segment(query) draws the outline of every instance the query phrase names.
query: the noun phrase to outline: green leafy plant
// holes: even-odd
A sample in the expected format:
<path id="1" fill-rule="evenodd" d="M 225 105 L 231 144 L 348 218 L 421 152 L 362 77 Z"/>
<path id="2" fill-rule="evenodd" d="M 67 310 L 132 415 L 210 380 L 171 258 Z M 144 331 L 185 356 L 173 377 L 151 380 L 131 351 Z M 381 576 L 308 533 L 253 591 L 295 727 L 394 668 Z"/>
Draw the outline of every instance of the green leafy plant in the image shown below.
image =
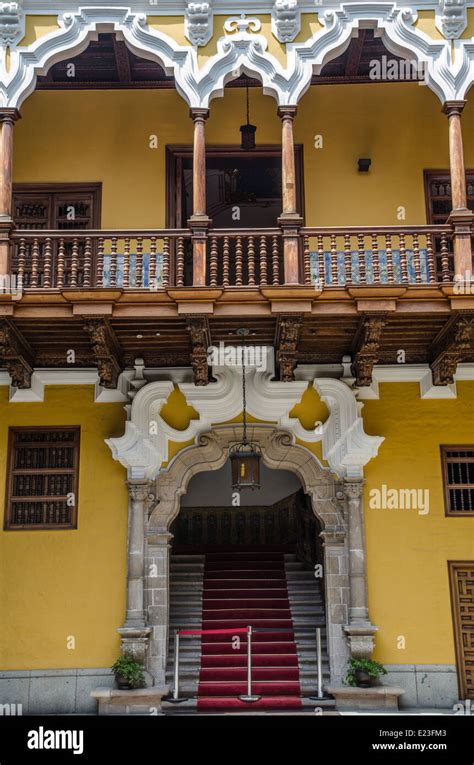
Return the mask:
<path id="1" fill-rule="evenodd" d="M 345 679 L 345 683 L 352 686 L 357 686 L 357 681 L 356 672 L 360 671 L 365 672 L 369 675 L 370 678 L 374 679 L 378 678 L 380 674 L 387 674 L 387 671 L 381 663 L 368 659 L 363 659 L 349 658 L 348 671 Z"/>
<path id="2" fill-rule="evenodd" d="M 118 658 L 111 668 L 116 677 L 120 676 L 133 687 L 139 687 L 145 684 L 145 679 L 142 667 L 139 663 L 135 661 L 131 652 L 127 651 Z"/>

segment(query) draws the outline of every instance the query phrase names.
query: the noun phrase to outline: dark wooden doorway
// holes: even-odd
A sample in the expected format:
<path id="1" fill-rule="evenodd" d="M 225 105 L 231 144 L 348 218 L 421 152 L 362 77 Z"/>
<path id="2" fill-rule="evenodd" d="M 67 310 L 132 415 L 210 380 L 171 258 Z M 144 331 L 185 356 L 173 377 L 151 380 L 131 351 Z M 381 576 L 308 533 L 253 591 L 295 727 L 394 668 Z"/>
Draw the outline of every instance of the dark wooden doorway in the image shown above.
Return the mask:
<path id="1" fill-rule="evenodd" d="M 458 675 L 459 693 L 461 699 L 474 699 L 474 561 L 448 561 L 449 571 L 456 655 L 456 660 Z"/>

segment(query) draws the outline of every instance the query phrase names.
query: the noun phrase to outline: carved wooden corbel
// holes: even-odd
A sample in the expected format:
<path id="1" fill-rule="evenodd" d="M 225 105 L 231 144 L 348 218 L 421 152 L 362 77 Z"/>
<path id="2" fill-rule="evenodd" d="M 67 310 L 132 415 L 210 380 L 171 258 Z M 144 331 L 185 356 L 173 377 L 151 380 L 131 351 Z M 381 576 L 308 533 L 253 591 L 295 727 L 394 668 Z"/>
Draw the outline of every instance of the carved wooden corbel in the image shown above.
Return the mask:
<path id="1" fill-rule="evenodd" d="M 443 386 L 453 384 L 457 366 L 466 354 L 474 352 L 474 315 L 468 314 L 460 314 L 451 318 L 447 323 L 433 343 L 430 354 L 430 365 L 433 377 L 434 386 Z"/>
<path id="2" fill-rule="evenodd" d="M 356 387 L 370 386 L 372 382 L 373 367 L 378 361 L 378 353 L 383 330 L 387 320 L 386 316 L 382 315 L 370 315 L 362 317 L 356 333 L 352 348 L 352 356 L 354 360 L 351 367 L 352 374 L 355 378 L 355 383 Z"/>
<path id="3" fill-rule="evenodd" d="M 198 315 L 187 318 L 187 329 L 189 333 L 191 342 L 191 349 L 190 360 L 194 375 L 194 383 L 198 386 L 204 386 L 208 384 L 209 380 L 208 353 L 208 349 L 211 344 L 211 337 L 208 317 L 204 315 Z"/>
<path id="4" fill-rule="evenodd" d="M 96 361 L 100 384 L 103 388 L 113 389 L 117 387 L 118 378 L 121 372 L 120 353 L 118 342 L 107 320 L 102 318 L 89 318 L 84 323 L 84 329 L 89 335 L 92 347 L 92 351 Z"/>
<path id="5" fill-rule="evenodd" d="M 279 317 L 277 324 L 275 339 L 276 358 L 279 369 L 280 380 L 284 382 L 291 382 L 295 380 L 294 371 L 297 365 L 297 353 L 303 322 L 303 316 L 299 314 L 294 315 L 284 315 Z"/>

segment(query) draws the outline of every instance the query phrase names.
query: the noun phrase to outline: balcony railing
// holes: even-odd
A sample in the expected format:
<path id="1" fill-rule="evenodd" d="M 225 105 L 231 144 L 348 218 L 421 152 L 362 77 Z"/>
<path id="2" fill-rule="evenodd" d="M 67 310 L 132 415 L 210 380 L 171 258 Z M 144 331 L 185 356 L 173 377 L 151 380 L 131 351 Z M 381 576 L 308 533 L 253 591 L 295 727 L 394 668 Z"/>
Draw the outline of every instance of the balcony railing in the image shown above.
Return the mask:
<path id="1" fill-rule="evenodd" d="M 159 290 L 174 287 L 192 287 L 192 232 L 187 229 L 163 229 L 159 230 L 17 230 L 12 236 L 12 271 L 23 289 L 106 288 Z M 452 281 L 453 271 L 451 249 L 452 228 L 447 226 L 430 226 L 301 228 L 299 233 L 300 271 L 299 284 L 323 289 L 342 287 L 348 285 L 421 285 Z M 210 229 L 207 236 L 206 286 L 211 287 L 234 288 L 255 288 L 284 285 L 284 252 L 282 231 L 276 229 Z"/>

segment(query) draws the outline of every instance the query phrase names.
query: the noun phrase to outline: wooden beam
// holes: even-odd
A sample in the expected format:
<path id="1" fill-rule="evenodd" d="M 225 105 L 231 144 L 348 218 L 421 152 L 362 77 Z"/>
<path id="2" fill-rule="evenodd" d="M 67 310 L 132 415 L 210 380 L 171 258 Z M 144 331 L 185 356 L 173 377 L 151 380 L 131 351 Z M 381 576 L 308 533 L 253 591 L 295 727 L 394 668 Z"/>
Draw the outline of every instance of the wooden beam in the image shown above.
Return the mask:
<path id="1" fill-rule="evenodd" d="M 209 380 L 208 353 L 208 349 L 211 344 L 211 334 L 207 315 L 194 315 L 187 317 L 186 327 L 190 336 L 191 346 L 190 362 L 193 369 L 195 386 L 204 386 L 208 384 Z"/>
<path id="2" fill-rule="evenodd" d="M 34 361 L 34 355 L 29 345 L 18 330 L 9 319 L 0 319 L 0 359 L 11 377 L 13 386 L 20 389 L 27 389 L 31 387 L 31 376 L 33 371 Z"/>
<path id="3" fill-rule="evenodd" d="M 101 318 L 90 318 L 85 321 L 83 326 L 90 338 L 93 353 L 97 366 L 100 384 L 103 388 L 113 389 L 117 387 L 118 378 L 122 369 L 121 356 L 119 344 L 107 319 Z"/>
<path id="4" fill-rule="evenodd" d="M 131 84 L 132 80 L 132 77 L 130 61 L 128 49 L 126 45 L 123 41 L 117 39 L 114 34 L 113 40 L 114 54 L 120 83 L 125 84 Z"/>
<path id="5" fill-rule="evenodd" d="M 284 315 L 284 314 L 279 316 L 276 327 L 275 338 L 275 347 L 276 357 L 280 380 L 284 382 L 290 382 L 295 380 L 294 371 L 297 365 L 297 352 L 303 324 L 303 314 Z"/>
<path id="6" fill-rule="evenodd" d="M 474 351 L 474 311 L 467 314 L 463 313 L 451 317 L 432 344 L 430 355 L 430 365 L 433 376 L 433 382 L 435 386 L 445 386 L 454 383 L 454 376 L 458 365 L 466 354 L 471 355 Z"/>
<path id="7" fill-rule="evenodd" d="M 352 346 L 351 353 L 353 360 L 351 368 L 352 373 L 356 379 L 355 383 L 357 387 L 362 387 L 371 385 L 373 368 L 378 361 L 378 354 L 383 330 L 387 321 L 387 317 L 382 314 L 374 315 L 366 315 L 361 318 Z"/>
<path id="8" fill-rule="evenodd" d="M 358 36 L 352 39 L 348 51 L 348 56 L 345 69 L 345 76 L 356 76 L 358 72 L 365 40 L 366 31 L 362 29 L 359 29 Z"/>

